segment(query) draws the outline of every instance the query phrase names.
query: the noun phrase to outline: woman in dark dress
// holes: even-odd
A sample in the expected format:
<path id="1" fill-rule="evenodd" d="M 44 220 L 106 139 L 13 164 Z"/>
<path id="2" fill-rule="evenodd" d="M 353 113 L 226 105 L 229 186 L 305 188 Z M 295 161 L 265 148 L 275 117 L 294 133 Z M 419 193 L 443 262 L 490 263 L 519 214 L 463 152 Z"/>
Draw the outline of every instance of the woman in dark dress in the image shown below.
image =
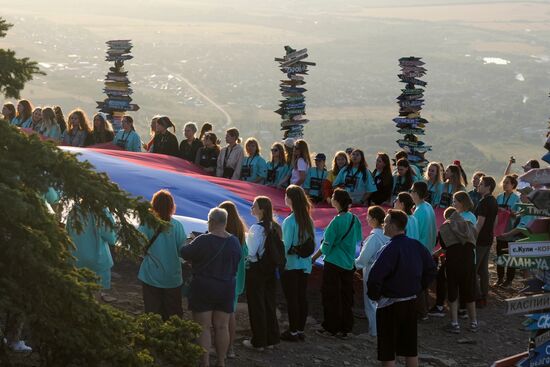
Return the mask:
<path id="1" fill-rule="evenodd" d="M 155 136 L 153 140 L 153 145 L 151 151 L 153 153 L 164 154 L 178 157 L 179 153 L 179 149 L 178 142 L 176 137 L 173 132 L 168 131 L 168 128 L 172 127 L 175 133 L 175 126 L 167 116 L 163 116 L 157 119 L 156 126 L 156 131 Z"/>
<path id="2" fill-rule="evenodd" d="M 233 313 L 236 284 L 236 275 L 241 256 L 241 245 L 236 237 L 226 231 L 227 219 L 227 210 L 220 208 L 212 208 L 208 215 L 208 233 L 200 235 L 189 244 L 181 249 L 181 257 L 192 264 L 193 279 L 190 286 L 188 307 L 192 312 L 194 321 L 200 324 L 202 328 L 198 341 L 199 345 L 204 348 L 205 352 L 202 357 L 201 366 L 209 366 L 209 352 L 211 341 L 210 329 L 213 325 L 215 333 L 214 340 L 218 360 L 215 366 L 225 366 L 225 360 L 229 345 L 229 330 L 228 326 L 231 313 Z"/>

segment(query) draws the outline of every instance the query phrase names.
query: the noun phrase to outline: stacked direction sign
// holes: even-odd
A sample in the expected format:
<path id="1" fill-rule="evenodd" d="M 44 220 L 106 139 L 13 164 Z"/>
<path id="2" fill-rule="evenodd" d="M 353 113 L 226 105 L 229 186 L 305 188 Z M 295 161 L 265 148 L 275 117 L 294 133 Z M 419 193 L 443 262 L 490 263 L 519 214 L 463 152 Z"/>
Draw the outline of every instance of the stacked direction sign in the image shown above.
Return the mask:
<path id="1" fill-rule="evenodd" d="M 97 101 L 97 109 L 111 116 L 113 127 L 116 132 L 122 128 L 122 119 L 126 111 L 137 111 L 139 106 L 131 103 L 133 99 L 129 96 L 134 92 L 130 86 L 131 83 L 127 76 L 127 71 L 124 70 L 124 61 L 134 58 L 130 53 L 132 45 L 130 40 L 112 40 L 105 42 L 108 46 L 106 61 L 114 62 L 114 66 L 110 67 L 104 82 L 105 86 L 103 90 L 107 97 L 104 101 Z"/>
<path id="2" fill-rule="evenodd" d="M 274 112 L 280 115 L 282 119 L 281 126 L 284 133 L 284 138 L 303 138 L 303 127 L 309 120 L 305 118 L 305 99 L 304 92 L 308 91 L 304 87 L 305 83 L 304 78 L 308 71 L 308 66 L 315 66 L 315 63 L 304 61 L 308 56 L 307 49 L 295 50 L 289 46 L 285 46 L 286 55 L 281 58 L 275 58 L 275 61 L 279 62 L 281 71 L 286 74 L 287 79 L 281 80 L 280 89 L 283 98 L 279 103 L 280 108 Z"/>
<path id="3" fill-rule="evenodd" d="M 491 366 L 495 367 L 518 366 L 523 367 L 546 366 L 550 366 L 550 313 L 531 313 L 534 311 L 542 311 L 546 309 L 550 309 L 550 293 L 544 293 L 526 297 L 519 297 L 506 300 L 506 315 L 521 314 L 525 314 L 527 318 L 523 323 L 526 329 L 532 332 L 529 342 L 528 353 L 524 352 L 512 357 L 509 357 L 496 362 Z"/>
<path id="4" fill-rule="evenodd" d="M 401 149 L 408 153 L 408 160 L 422 171 L 428 163 L 424 156 L 426 152 L 431 150 L 431 146 L 428 146 L 417 137 L 425 134 L 424 128 L 428 121 L 421 117 L 420 113 L 424 104 L 424 90 L 420 87 L 425 87 L 427 83 L 419 79 L 426 74 L 426 69 L 423 67 L 424 63 L 420 57 L 404 57 L 399 59 L 399 64 L 401 72 L 398 76 L 401 82 L 405 83 L 405 88 L 401 90 L 401 95 L 397 98 L 399 106 L 399 116 L 393 119 L 395 123 L 399 133 L 404 135 L 402 139 L 396 140 Z"/>
<path id="5" fill-rule="evenodd" d="M 521 215 L 530 215 L 538 217 L 528 225 L 525 231 L 527 238 L 508 244 L 508 254 L 499 256 L 496 261 L 497 265 L 501 265 L 519 268 L 536 269 L 543 272 L 544 279 L 547 279 L 550 268 L 550 219 L 549 190 L 538 188 L 534 189 L 526 195 L 532 204 L 525 203 L 516 205 Z M 532 332 L 529 342 L 528 352 L 496 362 L 492 365 L 496 367 L 511 366 L 529 367 L 542 366 L 550 366 L 550 292 L 532 296 L 515 298 L 506 300 L 506 314 L 524 314 L 527 318 L 523 323 L 526 329 Z M 550 184 L 550 169 L 544 168 L 542 169 L 533 169 L 519 177 L 520 180 L 534 186 Z M 548 289 L 547 284 L 542 289 Z"/>

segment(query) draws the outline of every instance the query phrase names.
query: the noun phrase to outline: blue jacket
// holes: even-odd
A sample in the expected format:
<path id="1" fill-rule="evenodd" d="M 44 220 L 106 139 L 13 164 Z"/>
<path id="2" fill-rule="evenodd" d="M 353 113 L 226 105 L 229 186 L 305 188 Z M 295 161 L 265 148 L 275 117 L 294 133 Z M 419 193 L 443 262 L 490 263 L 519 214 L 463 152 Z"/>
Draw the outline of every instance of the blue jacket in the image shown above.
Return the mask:
<path id="1" fill-rule="evenodd" d="M 386 246 L 382 247 L 376 256 L 378 256 L 372 267 L 367 281 L 368 297 L 373 300 L 378 300 L 382 297 L 391 298 L 403 298 L 413 296 L 420 292 L 421 290 L 426 289 L 436 276 L 436 266 L 429 251 L 418 241 L 410 238 L 404 235 L 397 235 L 390 240 Z"/>

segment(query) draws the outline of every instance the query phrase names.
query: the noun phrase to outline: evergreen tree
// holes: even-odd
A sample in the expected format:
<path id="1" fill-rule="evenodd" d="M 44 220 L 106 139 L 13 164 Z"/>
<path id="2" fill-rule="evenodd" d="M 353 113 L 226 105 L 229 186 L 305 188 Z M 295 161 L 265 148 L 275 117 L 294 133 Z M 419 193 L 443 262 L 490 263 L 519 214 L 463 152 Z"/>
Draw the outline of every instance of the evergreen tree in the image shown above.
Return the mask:
<path id="1" fill-rule="evenodd" d="M 67 210 L 72 203 L 79 202 L 81 210 L 92 213 L 100 221 L 107 222 L 103 209 L 107 207 L 116 218 L 120 242 L 128 255 L 135 256 L 142 253 L 146 240 L 127 219 L 134 216 L 151 225 L 163 224 L 151 212 L 149 202 L 129 197 L 104 175 L 92 171 L 89 163 L 78 161 L 74 155 L 61 151 L 52 142 L 42 142 L 35 136 L 27 136 L 5 121 L 0 122 L 0 243 L 0 311 L 24 316 L 27 328 L 32 332 L 32 344 L 38 353 L 41 366 L 122 366 L 195 365 L 202 350 L 192 342 L 198 335 L 200 328 L 195 323 L 174 317 L 164 324 L 157 315 L 144 315 L 136 319 L 121 311 L 96 301 L 94 293 L 97 289 L 95 276 L 89 271 L 75 268 L 70 253 L 73 245 L 65 230 L 48 210 L 43 195 L 50 186 L 62 192 L 61 210 Z M 0 343 L 0 366 L 15 365 L 4 343 Z M 0 341 L 4 337 L 0 331 Z"/>
<path id="2" fill-rule="evenodd" d="M 11 50 L 0 49 L 0 91 L 6 98 L 20 98 L 20 92 L 24 87 L 25 83 L 33 79 L 33 75 L 39 74 L 44 75 L 39 69 L 36 62 L 31 61 L 27 58 L 23 58 L 19 59 L 15 57 L 15 52 Z M 4 38 L 7 32 L 13 25 L 6 22 L 6 20 L 0 17 L 0 38 Z"/>

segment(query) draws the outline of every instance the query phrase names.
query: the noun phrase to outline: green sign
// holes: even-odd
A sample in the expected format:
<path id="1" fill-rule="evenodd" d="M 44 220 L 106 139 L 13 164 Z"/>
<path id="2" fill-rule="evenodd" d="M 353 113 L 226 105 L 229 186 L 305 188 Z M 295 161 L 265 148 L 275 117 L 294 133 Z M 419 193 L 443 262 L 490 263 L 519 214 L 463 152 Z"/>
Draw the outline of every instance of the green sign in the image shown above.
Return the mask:
<path id="1" fill-rule="evenodd" d="M 512 257 L 509 255 L 502 255 L 497 257 L 495 261 L 496 265 L 515 268 L 524 269 L 550 270 L 550 257 L 532 258 L 534 257 Z"/>
<path id="2" fill-rule="evenodd" d="M 550 210 L 546 209 L 539 209 L 534 206 L 535 205 L 527 204 L 516 204 L 521 214 L 526 215 L 539 216 L 550 217 Z"/>

